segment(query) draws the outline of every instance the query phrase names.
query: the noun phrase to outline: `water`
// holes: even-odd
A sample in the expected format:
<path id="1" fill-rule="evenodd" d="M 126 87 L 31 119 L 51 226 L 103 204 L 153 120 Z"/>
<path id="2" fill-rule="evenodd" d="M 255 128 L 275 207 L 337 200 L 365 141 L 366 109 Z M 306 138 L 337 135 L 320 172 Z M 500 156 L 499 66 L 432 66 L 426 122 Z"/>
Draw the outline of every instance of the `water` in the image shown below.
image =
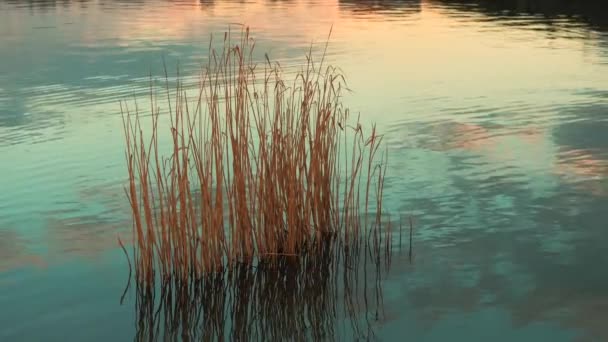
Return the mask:
<path id="1" fill-rule="evenodd" d="M 443 341 L 447 339 L 486 340 L 608 340 L 608 279 L 607 266 L 608 140 L 608 7 L 600 1 L 531 0 L 423 1 L 14 1 L 0 1 L 0 340 L 39 341 L 132 340 L 136 334 L 134 295 L 119 304 L 129 270 L 115 237 L 129 229 L 129 212 L 122 188 L 125 178 L 121 117 L 117 101 L 144 94 L 148 74 L 161 75 L 163 56 L 170 68 L 179 62 L 184 74 L 192 74 L 204 58 L 211 33 L 221 36 L 231 22 L 251 25 L 260 50 L 289 67 L 299 66 L 312 40 L 322 46 L 333 24 L 327 60 L 343 68 L 353 92 L 344 101 L 367 122 L 376 120 L 390 150 L 390 168 L 386 185 L 388 210 L 415 219 L 415 259 L 410 263 L 405 252 L 395 254 L 391 272 L 383 284 L 386 316 L 374 324 L 379 340 Z"/>

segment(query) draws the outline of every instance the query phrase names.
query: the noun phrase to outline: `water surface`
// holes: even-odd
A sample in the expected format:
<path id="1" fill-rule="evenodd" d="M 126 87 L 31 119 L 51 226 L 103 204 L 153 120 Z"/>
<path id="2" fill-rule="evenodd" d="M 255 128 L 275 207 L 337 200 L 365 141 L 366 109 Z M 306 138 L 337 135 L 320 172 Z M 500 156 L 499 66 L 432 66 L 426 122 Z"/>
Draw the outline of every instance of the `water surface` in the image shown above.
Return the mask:
<path id="1" fill-rule="evenodd" d="M 441 341 L 455 337 L 468 340 L 533 341 L 608 340 L 608 257 L 605 251 L 608 196 L 608 7 L 600 1 L 491 0 L 325 1 L 68 1 L 12 1 L 0 1 L 0 308 L 0 341 L 81 341 L 132 340 L 136 334 L 134 295 L 119 303 L 129 270 L 116 242 L 117 233 L 129 230 L 129 211 L 122 187 L 126 179 L 119 101 L 147 93 L 148 74 L 161 75 L 163 56 L 170 67 L 179 63 L 183 75 L 193 75 L 206 56 L 210 34 L 221 35 L 232 23 L 250 24 L 259 48 L 294 73 L 312 41 L 321 47 L 333 25 L 327 60 L 343 68 L 352 92 L 344 101 L 367 122 L 376 121 L 385 135 L 390 154 L 386 204 L 394 214 L 415 217 L 415 259 L 410 263 L 406 253 L 396 253 L 391 272 L 383 283 L 386 315 L 374 324 L 379 340 Z"/>

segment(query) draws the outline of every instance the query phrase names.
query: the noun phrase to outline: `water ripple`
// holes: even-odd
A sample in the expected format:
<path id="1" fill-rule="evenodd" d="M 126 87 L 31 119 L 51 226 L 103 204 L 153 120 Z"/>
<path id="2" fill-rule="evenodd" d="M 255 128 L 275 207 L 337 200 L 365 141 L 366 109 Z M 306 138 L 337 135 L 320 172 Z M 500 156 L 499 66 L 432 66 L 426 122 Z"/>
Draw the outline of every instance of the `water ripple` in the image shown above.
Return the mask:
<path id="1" fill-rule="evenodd" d="M 333 22 L 333 32 L 325 62 L 341 65 L 354 92 L 344 95 L 348 105 L 366 122 L 375 120 L 384 133 L 390 155 L 385 204 L 396 215 L 414 218 L 415 260 L 396 255 L 395 263 L 403 269 L 390 275 L 392 320 L 384 326 L 388 341 L 400 337 L 405 326 L 414 341 L 428 338 L 420 327 L 432 327 L 431 333 L 455 322 L 451 314 L 475 327 L 503 321 L 506 339 L 567 337 L 572 328 L 595 340 L 606 340 L 606 275 L 595 266 L 606 264 L 606 206 L 608 195 L 608 10 L 602 1 L 481 0 L 377 1 L 167 1 L 163 0 L 37 1 L 1 0 L 0 5 L 0 293 L 0 307 L 10 307 L 10 316 L 0 309 L 0 319 L 9 328 L 0 332 L 0 339 L 60 337 L 58 333 L 73 330 L 75 339 L 90 340 L 89 330 L 102 340 L 131 337 L 129 309 L 118 320 L 112 315 L 121 309 L 110 300 L 123 284 L 116 279 L 126 266 L 116 245 L 116 233 L 128 234 L 129 212 L 122 187 L 125 180 L 120 101 L 141 97 L 147 101 L 150 74 L 162 77 L 162 57 L 166 58 L 172 84 L 178 62 L 185 85 L 194 87 L 212 32 L 220 45 L 223 30 L 239 21 L 253 26 L 261 61 L 265 52 L 285 66 L 285 74 L 292 77 L 305 63 L 303 56 L 313 41 L 319 54 Z M 102 277 L 92 265 L 108 252 L 113 259 Z M 528 327 L 551 321 L 550 328 L 533 332 L 512 329 L 512 322 Z M 123 325 L 121 332 L 96 323 L 105 318 L 115 327 Z M 64 284 L 81 283 L 78 294 Z M 31 267 L 48 267 L 48 273 L 32 272 Z"/>

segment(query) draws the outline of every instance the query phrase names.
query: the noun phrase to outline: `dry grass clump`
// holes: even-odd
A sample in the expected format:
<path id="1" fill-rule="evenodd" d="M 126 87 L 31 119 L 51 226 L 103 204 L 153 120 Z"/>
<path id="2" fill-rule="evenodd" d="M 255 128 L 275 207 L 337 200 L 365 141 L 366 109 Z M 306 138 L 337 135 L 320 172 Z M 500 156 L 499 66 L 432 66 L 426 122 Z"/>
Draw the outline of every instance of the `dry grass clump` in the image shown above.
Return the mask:
<path id="1" fill-rule="evenodd" d="M 358 121 L 349 121 L 349 111 L 341 104 L 341 94 L 346 89 L 344 77 L 336 67 L 324 65 L 325 52 L 319 63 L 314 61 L 311 49 L 301 70 L 288 83 L 278 63 L 272 63 L 267 56 L 264 63 L 256 64 L 253 57 L 254 42 L 246 28 L 237 43 L 233 43 L 228 32 L 224 37 L 224 48 L 219 51 L 210 48 L 208 63 L 201 71 L 197 95 L 191 99 L 179 78 L 174 86 L 166 82 L 167 99 L 171 125 L 170 130 L 171 152 L 166 157 L 159 151 L 160 109 L 151 89 L 150 104 L 151 129 L 147 138 L 141 125 L 142 115 L 137 107 L 133 110 L 122 104 L 129 182 L 126 190 L 134 218 L 134 254 L 137 279 L 151 285 L 158 271 L 162 279 L 195 279 L 236 264 L 275 263 L 278 258 L 296 260 L 304 254 L 311 253 L 328 238 L 349 245 L 361 239 L 369 241 L 379 256 L 382 237 L 380 231 L 386 155 L 377 153 L 382 139 L 373 125 L 367 137 Z M 376 213 L 368 218 L 370 209 Z"/>

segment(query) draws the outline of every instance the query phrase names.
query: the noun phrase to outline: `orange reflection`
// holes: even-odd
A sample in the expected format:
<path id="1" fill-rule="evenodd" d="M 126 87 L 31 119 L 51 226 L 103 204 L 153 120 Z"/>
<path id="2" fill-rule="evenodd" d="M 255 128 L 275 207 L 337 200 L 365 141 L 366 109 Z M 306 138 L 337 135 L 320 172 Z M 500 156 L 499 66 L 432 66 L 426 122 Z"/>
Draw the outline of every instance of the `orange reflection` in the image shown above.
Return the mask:
<path id="1" fill-rule="evenodd" d="M 287 44 L 309 43 L 326 37 L 332 24 L 338 21 L 340 16 L 339 7 L 335 1 L 312 4 L 308 1 L 292 1 L 285 5 L 276 4 L 272 5 L 265 1 L 245 2 L 220 1 L 208 3 L 195 0 L 179 2 L 179 6 L 168 3 L 161 3 L 161 6 L 146 6 L 125 8 L 118 16 L 115 11 L 100 11 L 96 17 L 87 19 L 86 26 L 80 35 L 84 44 L 94 44 L 104 39 L 117 39 L 125 45 L 143 42 L 191 40 L 198 41 L 205 47 L 210 35 L 214 34 L 219 41 L 230 23 L 233 30 L 238 32 L 240 28 L 237 24 L 243 24 L 251 27 L 253 34 L 272 36 L 274 40 L 283 41 Z M 322 19 L 328 24 L 324 25 L 310 18 Z M 112 22 L 112 26 L 108 26 L 107 22 Z"/>

